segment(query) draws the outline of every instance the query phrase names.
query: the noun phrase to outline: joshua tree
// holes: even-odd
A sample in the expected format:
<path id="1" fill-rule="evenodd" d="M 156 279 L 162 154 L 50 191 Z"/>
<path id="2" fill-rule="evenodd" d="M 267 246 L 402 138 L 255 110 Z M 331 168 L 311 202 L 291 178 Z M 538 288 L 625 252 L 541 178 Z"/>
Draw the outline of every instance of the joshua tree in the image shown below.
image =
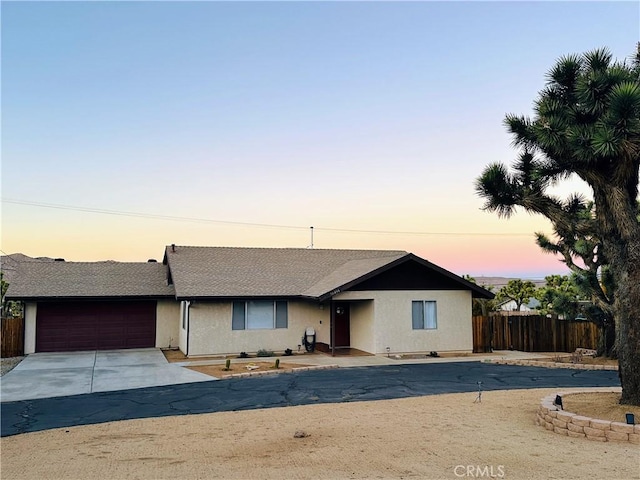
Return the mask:
<path id="1" fill-rule="evenodd" d="M 515 311 L 520 311 L 523 304 L 527 303 L 534 296 L 536 288 L 534 283 L 530 281 L 525 281 L 518 279 L 509 280 L 507 284 L 499 290 L 496 296 L 498 300 L 513 300 L 516 304 Z"/>
<path id="2" fill-rule="evenodd" d="M 490 164 L 477 181 L 476 190 L 486 200 L 485 208 L 507 218 L 519 206 L 529 212 L 541 214 L 550 219 L 556 229 L 570 229 L 576 218 L 571 204 L 584 204 L 584 200 L 576 195 L 564 201 L 548 193 L 548 187 L 575 175 L 585 181 L 592 189 L 594 206 L 592 226 L 599 241 L 616 289 L 613 304 L 623 404 L 640 405 L 640 224 L 637 217 L 637 206 L 640 160 L 640 43 L 630 62 L 616 62 L 606 47 L 582 54 L 562 57 L 548 73 L 548 81 L 535 103 L 533 118 L 508 114 L 505 123 L 521 153 L 511 172 L 502 164 Z"/>

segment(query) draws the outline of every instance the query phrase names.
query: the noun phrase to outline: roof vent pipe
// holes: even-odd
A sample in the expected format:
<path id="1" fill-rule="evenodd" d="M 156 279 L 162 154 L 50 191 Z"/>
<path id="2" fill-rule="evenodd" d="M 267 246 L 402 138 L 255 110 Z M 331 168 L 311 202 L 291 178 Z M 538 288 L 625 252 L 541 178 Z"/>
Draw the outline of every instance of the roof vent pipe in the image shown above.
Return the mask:
<path id="1" fill-rule="evenodd" d="M 171 244 L 171 248 L 173 253 L 175 253 L 176 249 L 175 247 L 177 246 L 175 244 Z"/>

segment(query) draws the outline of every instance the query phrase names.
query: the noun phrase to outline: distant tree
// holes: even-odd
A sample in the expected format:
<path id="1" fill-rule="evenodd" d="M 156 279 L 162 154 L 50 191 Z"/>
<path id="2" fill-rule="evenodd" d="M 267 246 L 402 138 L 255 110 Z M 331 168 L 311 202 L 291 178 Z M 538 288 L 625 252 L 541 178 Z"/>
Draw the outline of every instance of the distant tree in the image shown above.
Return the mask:
<path id="1" fill-rule="evenodd" d="M 1 299 L 2 311 L 4 315 L 6 305 L 5 304 L 5 295 L 9 285 L 8 282 L 5 281 L 3 272 L 0 272 L 0 287 Z"/>
<path id="2" fill-rule="evenodd" d="M 538 288 L 535 293 L 535 298 L 541 303 L 537 309 L 543 314 L 555 314 L 566 319 L 571 319 L 576 317 L 579 311 L 578 301 L 584 298 L 574 280 L 572 276 L 550 275 L 545 278 L 545 286 Z"/>
<path id="3" fill-rule="evenodd" d="M 502 163 L 488 166 L 476 183 L 477 192 L 486 199 L 485 209 L 509 217 L 519 205 L 529 212 L 545 215 L 557 227 L 567 225 L 567 211 L 573 198 L 564 202 L 549 192 L 547 188 L 575 174 L 588 184 L 593 194 L 596 232 L 612 276 L 615 289 L 613 308 L 616 325 L 616 338 L 622 394 L 620 402 L 624 404 L 640 405 L 640 224 L 637 217 L 637 206 L 640 160 L 640 42 L 630 62 L 615 62 L 607 49 L 599 49 L 580 55 L 562 57 L 549 72 L 547 84 L 535 102 L 533 118 L 507 114 L 505 122 L 514 138 L 514 145 L 522 149 L 512 174 Z"/>
<path id="4" fill-rule="evenodd" d="M 497 303 L 495 298 L 493 299 L 473 298 L 472 309 L 472 316 L 488 316 L 492 312 L 496 311 L 497 307 Z M 476 279 L 467 274 L 462 276 L 466 280 L 477 285 L 478 284 Z M 480 284 L 480 286 L 491 292 L 496 288 L 492 285 Z"/>
<path id="5" fill-rule="evenodd" d="M 4 278 L 4 273 L 0 271 L 0 291 L 1 297 L 0 301 L 1 309 L 1 317 L 7 317 L 18 316 L 22 314 L 22 303 L 12 301 L 8 301 L 5 299 L 5 295 L 8 289 L 9 284 Z"/>
<path id="6" fill-rule="evenodd" d="M 508 280 L 508 283 L 498 291 L 496 297 L 498 301 L 511 300 L 516 303 L 516 311 L 520 311 L 523 304 L 528 303 L 531 298 L 535 296 L 536 287 L 534 283 L 530 281 L 524 281 L 519 279 Z"/>

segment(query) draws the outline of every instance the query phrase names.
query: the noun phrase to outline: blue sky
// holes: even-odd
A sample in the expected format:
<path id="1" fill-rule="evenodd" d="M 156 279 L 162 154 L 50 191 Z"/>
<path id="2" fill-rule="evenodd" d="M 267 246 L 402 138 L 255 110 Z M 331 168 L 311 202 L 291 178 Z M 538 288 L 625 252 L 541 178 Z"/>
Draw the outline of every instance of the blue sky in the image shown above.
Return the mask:
<path id="1" fill-rule="evenodd" d="M 80 260 L 109 259 L 135 261 L 160 256 L 165 244 L 304 247 L 310 243 L 307 227 L 314 225 L 317 248 L 385 248 L 409 250 L 460 274 L 538 276 L 565 271 L 559 261 L 537 251 L 532 232 L 550 230 L 545 220 L 522 213 L 507 221 L 480 210 L 482 202 L 474 193 L 473 182 L 488 162 L 509 162 L 517 155 L 501 122 L 507 112 L 528 114 L 546 73 L 558 57 L 607 45 L 619 60 L 631 54 L 639 36 L 640 6 L 635 2 L 2 2 L 2 198 L 2 251 Z M 223 221 L 202 222 L 127 216 L 128 212 Z M 75 207 L 115 211 L 119 216 L 79 210 Z M 243 226 L 224 221 L 264 225 Z"/>

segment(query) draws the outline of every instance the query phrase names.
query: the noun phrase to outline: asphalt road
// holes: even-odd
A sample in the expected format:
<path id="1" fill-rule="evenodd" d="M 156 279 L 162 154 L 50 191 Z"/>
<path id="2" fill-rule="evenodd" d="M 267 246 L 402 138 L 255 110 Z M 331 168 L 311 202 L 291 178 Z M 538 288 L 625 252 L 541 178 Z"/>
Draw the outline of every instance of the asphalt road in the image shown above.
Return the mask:
<path id="1" fill-rule="evenodd" d="M 483 391 L 536 388 L 597 387 L 620 386 L 617 371 L 557 369 L 489 364 L 477 362 L 460 362 L 329 369 L 304 372 L 157 387 L 1 403 L 1 437 L 55 428 L 131 419 L 242 410 L 322 403 L 335 403 L 389 399 L 449 393 L 469 392 L 473 396 L 481 386 Z"/>

